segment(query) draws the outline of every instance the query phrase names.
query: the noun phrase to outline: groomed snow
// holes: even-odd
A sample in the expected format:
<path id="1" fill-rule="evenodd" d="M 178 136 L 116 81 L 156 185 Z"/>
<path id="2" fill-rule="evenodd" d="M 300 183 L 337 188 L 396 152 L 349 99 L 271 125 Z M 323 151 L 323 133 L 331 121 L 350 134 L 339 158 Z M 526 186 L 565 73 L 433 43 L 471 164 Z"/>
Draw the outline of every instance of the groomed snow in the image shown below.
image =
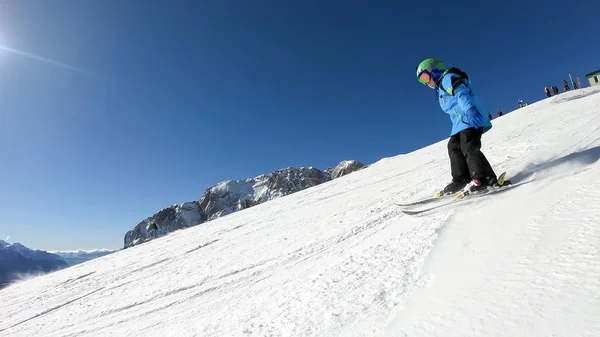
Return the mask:
<path id="1" fill-rule="evenodd" d="M 26 280 L 0 291 L 0 336 L 446 336 L 600 336 L 600 127 L 600 90 L 587 88 L 560 94 L 494 120 L 494 128 L 484 136 L 484 151 L 497 171 L 507 171 L 511 180 L 532 182 L 493 197 L 475 199 L 420 216 L 405 216 L 394 203 L 427 197 L 450 180 L 445 140 L 410 154 L 383 159 L 367 168 L 329 182 L 167 236 L 45 276 Z"/>

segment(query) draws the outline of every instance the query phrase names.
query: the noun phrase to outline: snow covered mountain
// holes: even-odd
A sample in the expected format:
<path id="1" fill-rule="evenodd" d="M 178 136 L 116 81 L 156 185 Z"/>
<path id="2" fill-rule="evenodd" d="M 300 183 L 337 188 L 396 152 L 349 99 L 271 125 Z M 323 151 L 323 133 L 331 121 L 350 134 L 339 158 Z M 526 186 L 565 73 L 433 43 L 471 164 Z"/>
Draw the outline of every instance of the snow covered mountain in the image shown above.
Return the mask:
<path id="1" fill-rule="evenodd" d="M 366 167 L 365 165 L 357 161 L 353 160 L 349 160 L 347 161 L 343 161 L 338 164 L 331 172 L 331 179 L 335 179 L 350 173 Z"/>
<path id="2" fill-rule="evenodd" d="M 60 256 L 43 251 L 30 249 L 19 243 L 15 243 L 11 244 L 7 242 L 0 240 L 0 283 L 8 283 L 19 279 L 23 277 L 51 272 L 63 268 L 67 267 L 67 264 Z"/>
<path id="3" fill-rule="evenodd" d="M 326 171 L 322 171 L 313 167 L 306 167 L 296 168 L 290 167 L 278 170 L 269 174 L 243 180 L 228 180 L 215 185 L 208 188 L 200 200 L 171 206 L 160 210 L 152 216 L 142 221 L 131 230 L 126 233 L 124 241 L 124 249 L 150 240 L 154 238 L 148 228 L 151 223 L 155 223 L 160 229 L 168 233 L 177 230 L 194 226 L 249 207 L 315 186 L 366 167 L 358 161 L 343 161 L 334 168 L 331 175 Z"/>
<path id="4" fill-rule="evenodd" d="M 196 226 L 73 267 L 11 285 L 0 292 L 0 333 L 3 337 L 26 336 L 320 336 L 335 337 L 382 336 L 600 336 L 600 179 L 600 89 L 584 88 L 540 101 L 494 120 L 494 128 L 483 136 L 483 150 L 496 170 L 505 171 L 514 182 L 527 182 L 506 192 L 452 204 L 418 216 L 405 215 L 395 203 L 429 197 L 450 179 L 446 140 L 413 152 L 381 160 L 360 171 L 211 221 L 210 225 Z"/>
<path id="5" fill-rule="evenodd" d="M 21 278 L 51 272 L 100 257 L 115 252 L 110 250 L 74 251 L 53 251 L 49 252 L 40 250 L 33 250 L 19 243 L 15 243 L 11 244 L 0 239 L 0 283 L 5 283 L 12 282 Z"/>
<path id="6" fill-rule="evenodd" d="M 50 253 L 57 255 L 63 260 L 70 266 L 78 264 L 100 257 L 110 254 L 114 253 L 116 250 L 100 249 L 85 251 L 87 250 L 63 251 L 51 251 Z"/>

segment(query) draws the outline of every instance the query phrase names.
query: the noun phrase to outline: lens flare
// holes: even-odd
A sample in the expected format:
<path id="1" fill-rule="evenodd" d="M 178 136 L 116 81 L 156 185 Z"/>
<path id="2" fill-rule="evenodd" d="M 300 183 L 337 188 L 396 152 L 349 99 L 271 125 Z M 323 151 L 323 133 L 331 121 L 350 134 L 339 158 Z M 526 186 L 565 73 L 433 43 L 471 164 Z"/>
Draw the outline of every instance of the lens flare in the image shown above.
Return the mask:
<path id="1" fill-rule="evenodd" d="M 0 45 L 0 50 L 12 53 L 21 56 L 47 63 L 52 65 L 66 69 L 83 73 L 92 74 L 88 71 L 59 62 L 49 59 L 33 54 L 22 51 L 9 47 L 5 45 Z"/>

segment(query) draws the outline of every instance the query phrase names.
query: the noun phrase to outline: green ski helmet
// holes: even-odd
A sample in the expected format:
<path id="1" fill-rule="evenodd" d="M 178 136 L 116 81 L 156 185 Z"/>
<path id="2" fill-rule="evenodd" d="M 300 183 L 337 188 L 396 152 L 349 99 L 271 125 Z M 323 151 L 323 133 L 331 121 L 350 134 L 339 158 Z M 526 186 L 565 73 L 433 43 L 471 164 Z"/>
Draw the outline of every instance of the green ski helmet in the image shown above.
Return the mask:
<path id="1" fill-rule="evenodd" d="M 446 69 L 445 65 L 441 60 L 434 58 L 428 58 L 423 61 L 417 66 L 416 71 L 416 75 L 420 83 L 426 85 L 429 81 L 431 77 L 437 82 L 442 74 Z"/>

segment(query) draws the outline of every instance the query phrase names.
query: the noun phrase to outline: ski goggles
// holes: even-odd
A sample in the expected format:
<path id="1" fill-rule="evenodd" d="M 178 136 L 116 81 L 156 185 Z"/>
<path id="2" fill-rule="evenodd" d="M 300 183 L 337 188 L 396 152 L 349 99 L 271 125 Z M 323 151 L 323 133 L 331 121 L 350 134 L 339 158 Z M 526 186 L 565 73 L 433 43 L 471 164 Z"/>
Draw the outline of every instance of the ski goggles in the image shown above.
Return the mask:
<path id="1" fill-rule="evenodd" d="M 425 70 L 421 72 L 418 77 L 419 82 L 425 85 L 430 81 L 432 77 L 430 73 L 426 70 Z"/>

